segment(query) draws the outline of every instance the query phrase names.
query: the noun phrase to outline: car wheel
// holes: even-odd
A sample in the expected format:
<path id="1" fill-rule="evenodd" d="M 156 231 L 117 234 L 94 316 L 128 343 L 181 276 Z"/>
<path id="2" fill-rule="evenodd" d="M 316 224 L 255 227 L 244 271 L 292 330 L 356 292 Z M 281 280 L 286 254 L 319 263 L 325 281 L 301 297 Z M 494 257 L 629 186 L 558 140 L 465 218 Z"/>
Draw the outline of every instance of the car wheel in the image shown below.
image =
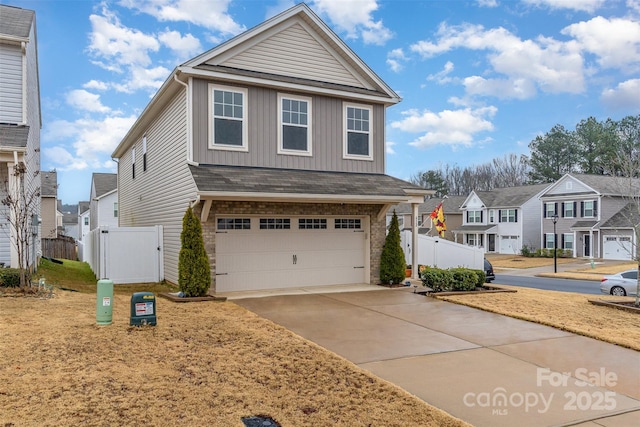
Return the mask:
<path id="1" fill-rule="evenodd" d="M 618 296 L 626 296 L 626 292 L 623 287 L 618 286 L 614 286 L 610 291 L 611 295 Z"/>

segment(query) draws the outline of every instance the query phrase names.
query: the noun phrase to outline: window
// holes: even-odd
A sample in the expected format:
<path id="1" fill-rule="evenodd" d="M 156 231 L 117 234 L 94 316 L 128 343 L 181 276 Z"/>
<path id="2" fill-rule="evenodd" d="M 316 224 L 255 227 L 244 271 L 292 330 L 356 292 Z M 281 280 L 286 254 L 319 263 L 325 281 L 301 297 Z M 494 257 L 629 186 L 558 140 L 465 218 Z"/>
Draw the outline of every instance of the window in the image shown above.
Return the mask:
<path id="1" fill-rule="evenodd" d="M 561 205 L 563 205 L 563 217 L 566 218 L 571 218 L 575 217 L 575 203 L 573 202 L 565 202 Z"/>
<path id="2" fill-rule="evenodd" d="M 467 222 L 470 223 L 481 223 L 482 221 L 482 212 L 480 211 L 467 211 Z"/>
<path id="3" fill-rule="evenodd" d="M 361 229 L 361 220 L 359 219 L 335 219 L 334 229 Z"/>
<path id="4" fill-rule="evenodd" d="M 247 92 L 245 89 L 221 86 L 212 86 L 210 93 L 210 104 L 213 110 L 211 126 L 211 148 L 220 149 L 244 151 L 248 151 L 246 125 L 247 127 L 246 112 Z"/>
<path id="5" fill-rule="evenodd" d="M 87 226 L 89 225 L 89 218 L 90 217 L 86 216 L 84 218 L 84 225 Z"/>
<path id="6" fill-rule="evenodd" d="M 285 154 L 312 155 L 311 120 L 311 99 L 303 97 L 292 97 L 283 95 L 279 95 L 279 140 L 278 153 Z"/>
<path id="7" fill-rule="evenodd" d="M 327 229 L 327 219 L 310 218 L 312 219 L 306 218 L 300 218 L 299 221 L 299 229 Z"/>
<path id="8" fill-rule="evenodd" d="M 478 244 L 477 234 L 467 234 L 467 244 L 471 246 L 477 246 Z"/>
<path id="9" fill-rule="evenodd" d="M 516 223 L 517 221 L 517 210 L 515 209 L 502 209 L 504 210 L 499 210 L 500 216 L 499 222 L 510 223 Z"/>
<path id="10" fill-rule="evenodd" d="M 136 154 L 135 145 L 132 149 L 132 178 L 135 179 L 135 168 Z"/>
<path id="11" fill-rule="evenodd" d="M 592 201 L 585 201 L 581 202 L 581 211 L 582 217 L 588 217 L 592 218 L 597 216 L 597 209 L 596 207 L 597 205 L 595 201 L 591 200 Z"/>
<path id="12" fill-rule="evenodd" d="M 142 141 L 143 162 L 143 171 L 146 171 L 147 169 L 147 139 L 146 135 L 144 135 Z"/>
<path id="13" fill-rule="evenodd" d="M 494 223 L 495 221 L 494 214 L 495 216 L 495 212 L 492 208 L 492 210 L 489 210 L 489 221 L 490 223 Z"/>
<path id="14" fill-rule="evenodd" d="M 563 243 L 562 245 L 563 249 L 568 250 L 573 250 L 574 248 L 574 242 L 573 238 L 574 238 L 573 234 L 563 234 Z"/>
<path id="15" fill-rule="evenodd" d="M 544 217 L 547 218 L 552 218 L 557 215 L 557 203 L 553 202 L 546 202 L 544 206 L 545 206 Z"/>
<path id="16" fill-rule="evenodd" d="M 118 216 L 118 202 L 114 202 L 113 205 L 113 214 L 114 218 L 117 218 Z"/>
<path id="17" fill-rule="evenodd" d="M 556 236 L 552 233 L 546 233 L 545 236 L 545 248 L 548 249 L 554 249 L 555 237 Z"/>
<path id="18" fill-rule="evenodd" d="M 217 230 L 250 230 L 250 218 L 217 218 Z"/>
<path id="19" fill-rule="evenodd" d="M 625 272 L 621 274 L 623 278 L 628 279 L 637 280 L 638 278 L 638 274 L 637 270 L 633 270 L 635 271 L 631 271 Z"/>
<path id="20" fill-rule="evenodd" d="M 371 108 L 369 107 L 350 105 L 345 104 L 345 129 L 344 156 L 345 158 L 373 160 L 371 134 Z"/>
<path id="21" fill-rule="evenodd" d="M 267 219 L 260 218 L 260 229 L 263 230 L 287 229 L 290 229 L 290 218 L 265 218 Z"/>

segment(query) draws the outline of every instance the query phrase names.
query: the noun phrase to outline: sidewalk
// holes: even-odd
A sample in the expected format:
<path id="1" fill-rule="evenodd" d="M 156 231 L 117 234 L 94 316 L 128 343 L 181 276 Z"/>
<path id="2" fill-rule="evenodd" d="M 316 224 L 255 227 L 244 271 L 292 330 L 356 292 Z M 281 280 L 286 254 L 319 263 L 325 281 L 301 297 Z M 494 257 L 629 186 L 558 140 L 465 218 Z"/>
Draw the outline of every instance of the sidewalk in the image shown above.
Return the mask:
<path id="1" fill-rule="evenodd" d="M 626 427 L 640 425 L 640 357 L 638 352 L 548 327 L 414 294 L 411 288 L 389 289 L 373 286 L 369 292 L 305 293 L 294 295 L 239 299 L 234 302 L 346 358 L 366 370 L 401 387 L 429 403 L 476 426 L 560 426 L 565 425 Z M 582 380 L 589 380 L 597 385 L 588 385 Z"/>

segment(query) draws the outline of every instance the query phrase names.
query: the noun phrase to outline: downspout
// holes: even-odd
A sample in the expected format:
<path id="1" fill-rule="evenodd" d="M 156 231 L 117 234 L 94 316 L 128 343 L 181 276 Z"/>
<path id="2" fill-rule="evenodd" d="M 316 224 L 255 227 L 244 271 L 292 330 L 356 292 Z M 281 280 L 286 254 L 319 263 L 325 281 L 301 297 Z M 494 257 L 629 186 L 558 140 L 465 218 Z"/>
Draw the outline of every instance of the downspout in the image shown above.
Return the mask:
<path id="1" fill-rule="evenodd" d="M 199 164 L 193 160 L 193 150 L 192 127 L 192 122 L 191 93 L 191 86 L 184 82 L 179 79 L 176 72 L 173 76 L 175 81 L 181 85 L 185 87 L 185 94 L 186 92 L 185 100 L 186 104 L 185 106 L 187 114 L 187 156 L 186 160 L 188 164 L 197 165 Z"/>

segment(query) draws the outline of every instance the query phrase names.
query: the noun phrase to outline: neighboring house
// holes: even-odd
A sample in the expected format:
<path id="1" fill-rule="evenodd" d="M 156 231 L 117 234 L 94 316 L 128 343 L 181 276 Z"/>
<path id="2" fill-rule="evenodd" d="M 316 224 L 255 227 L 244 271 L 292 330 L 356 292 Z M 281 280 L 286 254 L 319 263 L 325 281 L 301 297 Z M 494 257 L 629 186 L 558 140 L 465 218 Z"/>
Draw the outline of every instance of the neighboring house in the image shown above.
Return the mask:
<path id="1" fill-rule="evenodd" d="M 78 216 L 77 212 L 62 211 L 62 230 L 61 234 L 73 238 L 74 240 L 78 240 L 78 232 L 79 228 L 78 221 Z"/>
<path id="2" fill-rule="evenodd" d="M 80 201 L 78 204 L 78 237 L 77 239 L 82 241 L 84 236 L 90 231 L 90 202 L 86 201 Z"/>
<path id="3" fill-rule="evenodd" d="M 535 250 L 539 248 L 539 237 L 541 233 L 541 216 L 539 196 L 550 184 L 533 185 L 494 189 L 490 191 L 472 191 L 466 198 L 460 208 L 463 215 L 461 227 L 452 230 L 456 236 L 456 241 L 473 246 L 484 247 L 487 253 L 520 254 L 524 245 L 530 249 Z"/>
<path id="4" fill-rule="evenodd" d="M 638 213 L 629 208 L 631 197 L 640 197 L 640 180 L 597 175 L 573 174 L 566 174 L 541 194 L 543 219 L 542 224 L 541 244 L 546 248 L 552 249 L 557 243 L 557 247 L 573 251 L 573 257 L 584 257 L 610 259 L 632 259 L 637 249 L 637 242 L 627 213 L 634 214 L 637 219 Z M 554 231 L 554 217 L 556 222 Z"/>
<path id="5" fill-rule="evenodd" d="M 106 173 L 93 173 L 92 178 L 90 197 L 89 218 L 89 230 L 106 226 L 117 227 L 119 214 L 118 203 L 118 180 L 116 174 Z"/>
<path id="6" fill-rule="evenodd" d="M 429 191 L 385 174 L 385 109 L 401 99 L 339 38 L 304 4 L 300 4 L 175 68 L 112 155 L 118 159 L 118 193 L 120 204 L 120 226 L 164 226 L 164 270 L 166 280 L 177 284 L 182 218 L 190 204 L 201 220 L 206 249 L 210 260 L 212 280 L 211 293 L 216 292 L 359 283 L 378 283 L 380 257 L 385 238 L 385 219 L 389 206 L 405 202 L 421 203 Z"/>
<path id="7" fill-rule="evenodd" d="M 8 182 L 8 186 L 1 183 L 0 199 L 4 199 L 8 191 L 14 192 L 20 184 L 16 182 L 13 175 L 16 162 L 24 166 L 24 193 L 29 196 L 38 193 L 40 186 L 40 139 L 41 119 L 35 11 L 0 4 L 0 183 Z M 7 220 L 7 208 L 0 205 L 0 263 L 18 268 L 18 255 L 11 239 L 15 240 L 15 234 Z M 36 258 L 40 252 L 40 235 L 36 234 L 30 244 L 32 262 L 37 263 Z M 32 216 L 31 223 L 37 224 L 40 213 L 40 198 L 30 205 L 28 215 Z"/>
<path id="8" fill-rule="evenodd" d="M 41 228 L 42 238 L 50 239 L 54 239 L 58 237 L 58 207 L 57 190 L 58 186 L 57 181 L 57 172 L 53 171 L 43 171 L 40 173 L 41 179 Z"/>
<path id="9" fill-rule="evenodd" d="M 430 216 L 439 203 L 442 202 L 445 216 L 445 223 L 447 228 L 444 238 L 453 241 L 455 237 L 452 230 L 459 228 L 462 224 L 462 214 L 460 207 L 466 199 L 466 196 L 447 196 L 444 198 L 430 198 L 426 200 L 418 206 L 418 221 L 419 233 L 434 236 L 437 234 Z M 390 221 L 394 210 L 395 210 L 399 220 L 400 229 L 411 229 L 412 208 L 410 204 L 401 204 L 393 207 L 387 212 L 387 225 Z"/>

